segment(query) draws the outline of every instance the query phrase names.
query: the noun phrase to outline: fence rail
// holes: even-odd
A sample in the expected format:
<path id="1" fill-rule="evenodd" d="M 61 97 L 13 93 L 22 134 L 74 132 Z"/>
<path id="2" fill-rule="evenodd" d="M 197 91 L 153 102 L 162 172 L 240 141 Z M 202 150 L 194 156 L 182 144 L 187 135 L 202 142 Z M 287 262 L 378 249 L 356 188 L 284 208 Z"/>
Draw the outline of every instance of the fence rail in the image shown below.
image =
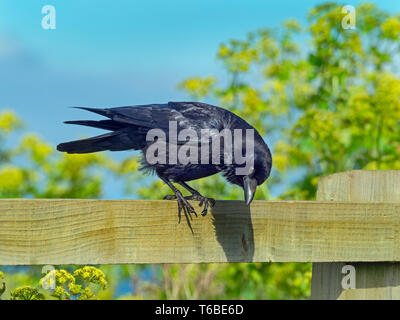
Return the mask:
<path id="1" fill-rule="evenodd" d="M 242 201 L 218 201 L 207 216 L 194 217 L 191 221 L 192 232 L 184 218 L 178 223 L 178 209 L 175 201 L 34 199 L 0 199 L 0 265 L 87 264 L 240 262 L 313 262 L 311 297 L 317 299 L 400 299 L 400 211 L 400 171 L 351 171 L 327 176 L 319 180 L 317 197 L 318 201 L 255 201 L 247 208 Z M 357 288 L 345 289 L 342 284 L 343 266 L 351 261 L 356 271 Z"/>
<path id="2" fill-rule="evenodd" d="M 400 202 L 364 203 L 305 201 L 255 201 L 249 209 L 240 201 L 219 201 L 206 217 L 192 217 L 193 234 L 183 216 L 179 225 L 176 202 L 165 201 L 123 200 L 54 200 L 48 199 L 20 200 L 0 200 L 0 265 L 67 264 L 173 263 L 232 262 L 258 262 L 385 261 L 400 261 Z"/>

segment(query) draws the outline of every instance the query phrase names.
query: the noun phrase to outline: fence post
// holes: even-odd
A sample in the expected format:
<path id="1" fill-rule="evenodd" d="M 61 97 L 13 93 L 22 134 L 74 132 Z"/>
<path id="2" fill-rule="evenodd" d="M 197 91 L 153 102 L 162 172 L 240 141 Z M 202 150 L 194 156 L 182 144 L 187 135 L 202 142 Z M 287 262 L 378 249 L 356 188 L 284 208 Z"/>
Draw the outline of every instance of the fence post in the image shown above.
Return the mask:
<path id="1" fill-rule="evenodd" d="M 400 299 L 400 263 L 384 262 L 365 262 L 359 263 L 353 262 L 339 263 L 313 263 L 312 270 L 311 299 L 327 299 L 331 300 L 336 299 L 352 300 L 367 299 L 382 299 L 387 300 L 396 299 Z M 334 201 L 363 202 L 400 201 L 400 171 L 373 171 L 355 170 L 352 171 L 334 174 L 327 176 L 321 178 L 318 183 L 317 200 Z M 355 274 L 355 289 L 343 289 L 342 284 L 342 280 L 347 274 L 346 270 L 342 270 L 345 265 L 350 265 L 354 266 Z M 398 226 L 389 226 L 388 237 L 394 237 L 395 239 L 399 237 Z M 379 244 L 375 247 L 371 247 L 371 250 L 379 250 Z"/>

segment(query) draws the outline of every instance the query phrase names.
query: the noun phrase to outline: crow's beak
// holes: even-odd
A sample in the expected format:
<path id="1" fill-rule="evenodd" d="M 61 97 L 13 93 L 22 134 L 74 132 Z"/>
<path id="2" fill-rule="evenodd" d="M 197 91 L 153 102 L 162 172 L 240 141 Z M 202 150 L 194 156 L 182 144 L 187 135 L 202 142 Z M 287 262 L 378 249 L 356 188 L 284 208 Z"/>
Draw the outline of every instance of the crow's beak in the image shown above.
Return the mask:
<path id="1" fill-rule="evenodd" d="M 257 186 L 257 180 L 249 177 L 250 176 L 245 176 L 243 181 L 244 181 L 243 187 L 245 200 L 246 205 L 249 205 L 252 201 L 254 197 Z"/>

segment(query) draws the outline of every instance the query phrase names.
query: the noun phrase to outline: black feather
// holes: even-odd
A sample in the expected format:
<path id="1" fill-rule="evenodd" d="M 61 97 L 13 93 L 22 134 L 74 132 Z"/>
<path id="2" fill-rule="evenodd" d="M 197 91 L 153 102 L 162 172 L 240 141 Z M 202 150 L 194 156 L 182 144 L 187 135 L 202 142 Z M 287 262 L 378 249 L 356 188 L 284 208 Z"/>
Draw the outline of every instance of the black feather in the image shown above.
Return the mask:
<path id="1" fill-rule="evenodd" d="M 85 107 L 79 107 L 75 106 L 72 108 L 80 109 L 88 111 L 99 114 L 104 116 L 109 117 L 109 113 L 108 109 L 93 108 Z"/>
<path id="2" fill-rule="evenodd" d="M 108 150 L 113 151 L 119 151 L 133 149 L 140 149 L 143 147 L 142 143 L 142 139 L 137 136 L 140 139 L 135 139 L 135 134 L 129 131 L 131 130 L 125 128 L 124 129 L 101 135 L 85 139 L 77 140 L 69 142 L 62 143 L 57 146 L 57 150 L 60 151 L 70 153 L 89 153 Z"/>
<path id="3" fill-rule="evenodd" d="M 66 121 L 63 123 L 70 124 L 80 125 L 98 128 L 107 130 L 111 130 L 113 131 L 118 130 L 127 126 L 127 125 L 111 120 L 102 120 L 98 121 L 86 120 L 79 120 L 75 121 Z"/>

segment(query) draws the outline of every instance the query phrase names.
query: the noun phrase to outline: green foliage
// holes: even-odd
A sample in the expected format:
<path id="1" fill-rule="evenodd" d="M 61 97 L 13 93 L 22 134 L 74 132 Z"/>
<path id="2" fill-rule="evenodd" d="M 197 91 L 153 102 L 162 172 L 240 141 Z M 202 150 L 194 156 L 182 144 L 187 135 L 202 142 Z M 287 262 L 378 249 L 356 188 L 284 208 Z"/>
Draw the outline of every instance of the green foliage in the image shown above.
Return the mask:
<path id="1" fill-rule="evenodd" d="M 11 296 L 10 300 L 44 300 L 45 298 L 43 294 L 38 291 L 38 289 L 27 286 L 26 286 L 15 289 L 14 291 L 11 291 Z"/>
<path id="2" fill-rule="evenodd" d="M 12 111 L 4 111 L 0 116 L 0 198 L 34 197 L 39 198 L 97 198 L 101 196 L 102 192 L 101 188 L 102 182 L 101 172 L 105 169 L 115 172 L 118 167 L 113 161 L 101 154 L 69 155 L 59 153 L 50 145 L 42 140 L 35 134 L 23 134 L 20 144 L 14 147 L 8 147 L 7 140 L 18 134 L 23 126 L 22 122 Z"/>
<path id="3" fill-rule="evenodd" d="M 311 274 L 310 264 L 282 263 L 275 263 L 271 264 L 263 263 L 230 263 L 228 264 L 180 264 L 166 265 L 162 267 L 162 280 L 164 284 L 164 290 L 160 292 L 159 298 L 164 299 L 225 299 L 228 297 L 231 299 L 261 299 L 267 297 L 270 299 L 303 299 L 308 297 L 310 288 Z"/>
<path id="4" fill-rule="evenodd" d="M 4 273 L 0 271 L 0 299 L 1 301 L 1 296 L 2 296 L 6 289 L 6 285 L 5 282 L 2 281 L 3 278 L 4 280 Z"/>

